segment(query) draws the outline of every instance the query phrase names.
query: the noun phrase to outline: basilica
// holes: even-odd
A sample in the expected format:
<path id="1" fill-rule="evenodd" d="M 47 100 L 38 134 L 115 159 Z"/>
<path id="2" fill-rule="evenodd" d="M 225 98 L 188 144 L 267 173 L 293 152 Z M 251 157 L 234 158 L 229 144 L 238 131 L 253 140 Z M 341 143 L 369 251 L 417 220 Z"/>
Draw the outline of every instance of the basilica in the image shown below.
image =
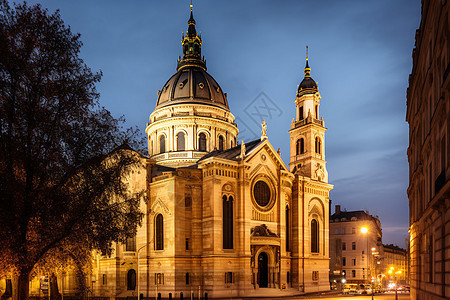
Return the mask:
<path id="1" fill-rule="evenodd" d="M 148 140 L 149 157 L 144 159 L 147 167 L 138 172 L 130 179 L 134 187 L 143 187 L 147 190 L 148 201 L 140 205 L 145 217 L 134 238 L 130 238 L 123 244 L 117 244 L 111 257 L 97 255 L 91 288 L 95 297 L 123 298 L 136 296 L 169 298 L 169 293 L 175 298 L 195 296 L 214 298 L 254 296 L 258 295 L 271 296 L 292 295 L 329 290 L 329 193 L 333 186 L 329 184 L 325 158 L 325 123 L 319 112 L 321 96 L 316 83 L 311 77 L 308 60 L 292 106 L 296 108 L 290 128 L 290 161 L 288 167 L 268 140 L 266 123 L 262 124 L 261 137 L 252 141 L 238 141 L 239 130 L 229 106 L 227 95 L 216 81 L 207 71 L 206 62 L 201 56 L 202 40 L 197 31 L 191 7 L 188 29 L 182 40 L 182 56 L 178 60 L 176 73 L 170 77 L 158 92 L 155 110 L 151 112 L 145 130 Z"/>

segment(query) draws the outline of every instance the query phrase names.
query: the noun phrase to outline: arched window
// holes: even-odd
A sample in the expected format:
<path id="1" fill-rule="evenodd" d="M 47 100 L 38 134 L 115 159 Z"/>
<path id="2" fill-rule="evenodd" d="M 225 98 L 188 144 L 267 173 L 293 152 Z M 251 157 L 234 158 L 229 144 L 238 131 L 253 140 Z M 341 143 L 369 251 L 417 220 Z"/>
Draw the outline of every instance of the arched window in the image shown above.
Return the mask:
<path id="1" fill-rule="evenodd" d="M 183 132 L 179 132 L 177 135 L 177 151 L 184 151 L 185 149 L 185 134 Z"/>
<path id="2" fill-rule="evenodd" d="M 303 120 L 304 116 L 303 118 L 303 106 L 302 106 L 300 107 L 299 108 L 299 120 Z"/>
<path id="3" fill-rule="evenodd" d="M 207 151 L 207 145 L 206 134 L 204 133 L 200 133 L 199 136 L 199 151 Z"/>
<path id="4" fill-rule="evenodd" d="M 161 135 L 159 139 L 159 145 L 160 151 L 159 151 L 160 153 L 164 153 L 166 149 L 165 142 L 165 135 Z"/>
<path id="5" fill-rule="evenodd" d="M 136 288 L 136 271 L 134 269 L 130 269 L 127 274 L 127 290 L 135 290 Z"/>
<path id="6" fill-rule="evenodd" d="M 319 137 L 316 137 L 315 140 L 315 152 L 319 154 L 321 153 L 321 141 Z"/>
<path id="7" fill-rule="evenodd" d="M 318 109 L 318 105 L 315 105 L 315 118 L 318 119 L 319 118 Z"/>
<path id="8" fill-rule="evenodd" d="M 221 151 L 225 150 L 224 149 L 224 140 L 223 136 L 220 135 L 219 138 L 219 146 L 218 150 Z"/>
<path id="9" fill-rule="evenodd" d="M 155 222 L 155 250 L 163 250 L 164 248 L 164 240 L 163 233 L 164 235 L 163 228 L 163 218 L 162 214 L 158 214 L 156 217 Z"/>
<path id="10" fill-rule="evenodd" d="M 233 200 L 232 196 L 228 197 L 225 194 L 223 197 L 223 248 L 226 249 L 233 249 Z"/>
<path id="11" fill-rule="evenodd" d="M 318 221 L 315 219 L 314 218 L 311 222 L 311 253 L 319 253 L 319 230 Z"/>
<path id="12" fill-rule="evenodd" d="M 290 211 L 289 206 L 286 206 L 286 217 L 285 215 L 286 223 L 286 251 L 290 251 Z"/>
<path id="13" fill-rule="evenodd" d="M 297 140 L 296 145 L 296 155 L 302 154 L 305 153 L 304 143 L 304 139 L 302 138 L 301 138 Z"/>

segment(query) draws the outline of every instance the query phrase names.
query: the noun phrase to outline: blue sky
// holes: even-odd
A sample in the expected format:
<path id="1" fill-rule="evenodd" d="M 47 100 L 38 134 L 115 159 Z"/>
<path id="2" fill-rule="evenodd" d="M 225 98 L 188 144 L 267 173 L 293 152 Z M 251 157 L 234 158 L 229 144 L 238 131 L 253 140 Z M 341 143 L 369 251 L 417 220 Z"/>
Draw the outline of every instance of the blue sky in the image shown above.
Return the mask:
<path id="1" fill-rule="evenodd" d="M 397 244 L 404 247 L 408 228 L 408 202 L 406 191 L 408 184 L 408 167 L 406 153 L 408 142 L 408 128 L 405 121 L 407 80 L 412 68 L 411 52 L 414 46 L 414 37 L 420 21 L 420 1 L 404 0 L 276 1 L 260 0 L 232 1 L 194 0 L 194 16 L 203 40 L 202 52 L 206 59 L 208 71 L 228 94 L 228 101 L 242 133 L 238 140 L 251 139 L 260 134 L 260 119 L 264 117 L 268 125 L 268 136 L 275 149 L 280 148 L 284 162 L 289 163 L 289 134 L 290 124 L 295 112 L 295 98 L 297 86 L 302 81 L 305 62 L 305 46 L 309 45 L 309 57 L 312 77 L 317 81 L 322 98 L 320 112 L 328 129 L 325 142 L 329 182 L 335 185 L 331 195 L 332 205 L 339 204 L 346 210 L 366 210 L 380 218 L 383 229 L 383 242 Z M 125 115 L 128 125 L 141 128 L 143 139 L 146 122 L 155 105 L 158 91 L 176 70 L 176 61 L 181 52 L 181 33 L 186 32 L 190 1 L 174 1 L 49 0 L 45 1 L 29 1 L 29 4 L 40 3 L 51 11 L 59 9 L 63 19 L 74 32 L 79 32 L 84 45 L 80 55 L 93 71 L 102 70 L 103 77 L 98 89 L 101 94 L 101 103 L 116 116 Z"/>

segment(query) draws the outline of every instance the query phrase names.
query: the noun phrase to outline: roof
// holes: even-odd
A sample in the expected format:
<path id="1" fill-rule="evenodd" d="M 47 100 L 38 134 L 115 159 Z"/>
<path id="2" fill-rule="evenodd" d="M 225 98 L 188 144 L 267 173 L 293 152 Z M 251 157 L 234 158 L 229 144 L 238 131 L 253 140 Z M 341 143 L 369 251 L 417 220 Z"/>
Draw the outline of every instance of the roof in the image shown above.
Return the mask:
<path id="1" fill-rule="evenodd" d="M 155 164 L 151 166 L 151 175 L 150 173 L 151 178 L 157 177 L 158 176 L 163 175 L 164 172 L 169 172 L 177 170 L 174 168 L 169 167 Z"/>
<path id="2" fill-rule="evenodd" d="M 223 151 L 215 150 L 208 154 L 202 157 L 198 162 L 202 162 L 201 161 L 206 159 L 212 157 L 222 158 L 235 161 L 239 160 L 239 157 L 241 153 L 241 144 L 238 145 L 225 151 Z M 245 151 L 246 155 L 253 149 L 263 142 L 261 139 L 259 139 L 245 143 Z"/>
<path id="3" fill-rule="evenodd" d="M 357 211 L 341 211 L 330 216 L 330 220 L 336 221 L 335 220 L 339 221 L 343 218 L 347 219 L 345 220 L 350 222 L 353 217 L 356 217 L 357 220 L 369 220 L 373 218 L 373 217 L 364 211 L 361 210 Z"/>
<path id="4" fill-rule="evenodd" d="M 177 72 L 164 84 L 163 88 L 159 91 L 156 105 L 156 109 L 167 106 L 185 103 L 192 103 L 216 106 L 229 111 L 229 108 L 226 96 L 217 82 L 211 75 L 201 68 L 197 66 L 187 66 L 182 68 Z"/>
<path id="5" fill-rule="evenodd" d="M 406 250 L 396 245 L 390 244 L 383 244 L 384 249 L 390 249 L 396 251 L 406 252 Z"/>

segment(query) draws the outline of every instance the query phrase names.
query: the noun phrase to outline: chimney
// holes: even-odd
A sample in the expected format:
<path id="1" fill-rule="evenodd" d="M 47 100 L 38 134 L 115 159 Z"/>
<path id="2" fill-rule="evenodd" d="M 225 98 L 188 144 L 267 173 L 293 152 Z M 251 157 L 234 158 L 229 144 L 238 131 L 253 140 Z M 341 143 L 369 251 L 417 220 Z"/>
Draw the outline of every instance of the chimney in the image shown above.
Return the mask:
<path id="1" fill-rule="evenodd" d="M 335 205 L 335 214 L 339 214 L 341 211 L 341 206 L 339 205 Z"/>

